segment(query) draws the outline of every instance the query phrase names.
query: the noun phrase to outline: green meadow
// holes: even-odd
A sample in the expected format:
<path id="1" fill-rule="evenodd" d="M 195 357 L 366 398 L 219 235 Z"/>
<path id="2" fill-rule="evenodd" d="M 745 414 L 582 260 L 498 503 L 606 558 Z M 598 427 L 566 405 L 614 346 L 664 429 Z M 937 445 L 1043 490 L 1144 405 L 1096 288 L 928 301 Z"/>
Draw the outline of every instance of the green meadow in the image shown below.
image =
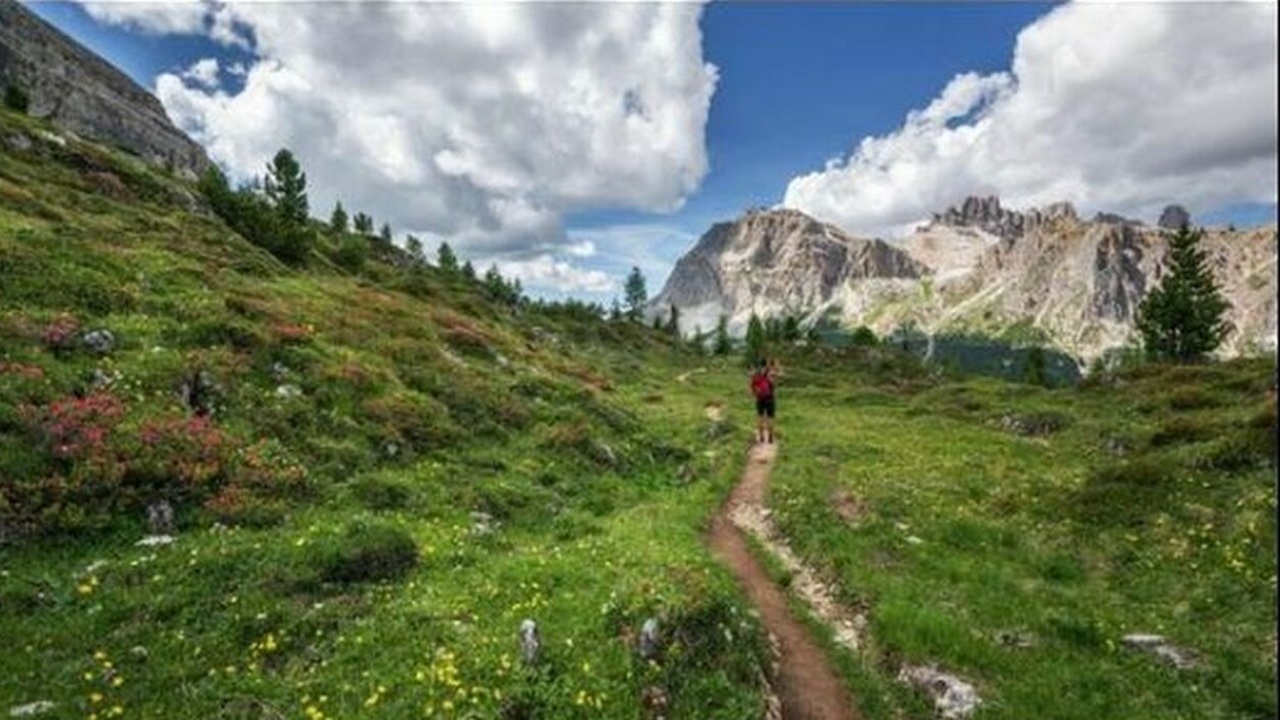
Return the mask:
<path id="1" fill-rule="evenodd" d="M 31 147 L 0 153 L 0 638 L 0 710 L 48 700 L 47 718 L 684 718 L 738 720 L 763 715 L 767 639 L 739 588 L 703 545 L 707 524 L 742 471 L 754 420 L 740 357 L 708 357 L 660 331 L 571 307 L 508 302 L 475 280 L 416 261 L 374 237 L 324 232 L 303 267 L 287 266 L 234 232 L 204 206 L 195 186 L 105 147 L 49 139 L 40 122 L 0 112 L 0 137 L 27 136 Z M 790 545 L 869 621 L 862 651 L 827 645 L 866 718 L 930 718 L 930 700 L 895 679 L 902 664 L 935 664 L 975 684 L 984 701 L 972 718 L 1268 718 L 1276 715 L 1275 403 L 1266 399 L 1273 359 L 1184 367 L 1143 366 L 1058 389 L 936 372 L 889 348 L 779 347 L 779 451 L 767 498 Z M 1187 670 L 1123 644 L 1126 633 L 1158 633 L 1196 658 Z M 148 505 L 164 497 L 177 511 L 173 543 L 146 546 Z M 533 663 L 522 658 L 519 626 L 535 619 L 542 643 Z M 657 619 L 661 651 L 643 658 L 640 627 Z M 110 348 L 89 347 L 86 333 L 110 330 Z"/>

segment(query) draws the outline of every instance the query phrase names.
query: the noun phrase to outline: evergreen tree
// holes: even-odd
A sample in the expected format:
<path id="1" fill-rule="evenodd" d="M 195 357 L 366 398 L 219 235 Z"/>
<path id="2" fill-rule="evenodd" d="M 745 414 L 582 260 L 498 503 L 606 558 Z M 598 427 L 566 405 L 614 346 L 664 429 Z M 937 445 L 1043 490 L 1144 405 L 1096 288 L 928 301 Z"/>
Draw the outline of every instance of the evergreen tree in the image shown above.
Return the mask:
<path id="1" fill-rule="evenodd" d="M 306 223 L 309 215 L 306 191 L 306 176 L 292 153 L 286 149 L 280 149 L 268 165 L 263 187 L 265 195 L 281 220 L 288 226 L 300 226 Z"/>
<path id="2" fill-rule="evenodd" d="M 406 250 L 410 255 L 415 263 L 420 263 L 424 261 L 424 254 L 423 245 L 420 239 L 413 235 L 407 235 L 406 240 Z"/>
<path id="3" fill-rule="evenodd" d="M 491 264 L 483 276 L 482 284 L 486 291 L 492 299 L 499 301 L 505 301 L 507 288 L 506 283 L 500 272 L 495 264 Z"/>
<path id="4" fill-rule="evenodd" d="M 449 274 L 455 274 L 459 269 L 457 256 L 447 242 L 442 242 L 438 249 L 437 256 L 437 265 L 443 271 Z"/>
<path id="5" fill-rule="evenodd" d="M 1202 358 L 1220 345 L 1229 329 L 1224 316 L 1230 305 L 1222 296 L 1206 263 L 1205 253 L 1198 247 L 1204 231 L 1191 229 L 1184 225 L 1170 239 L 1168 269 L 1159 286 L 1146 295 L 1138 308 L 1137 326 L 1142 336 L 1146 353 L 1156 359 L 1189 362 Z"/>
<path id="6" fill-rule="evenodd" d="M 380 239 L 385 243 L 389 245 L 392 243 L 393 237 L 392 229 L 389 224 L 384 222 L 380 230 Z"/>
<path id="7" fill-rule="evenodd" d="M 638 321 L 641 317 L 644 305 L 647 300 L 647 292 L 645 278 L 638 267 L 633 266 L 624 286 L 624 299 L 627 315 L 632 321 Z"/>
<path id="8" fill-rule="evenodd" d="M 362 212 L 357 212 L 353 217 L 353 225 L 355 232 L 366 235 L 373 235 L 374 222 L 372 217 Z"/>
<path id="9" fill-rule="evenodd" d="M 752 363 L 763 358 L 764 354 L 766 341 L 765 328 L 763 323 L 757 314 L 753 311 L 749 320 L 745 337 L 746 359 Z"/>
<path id="10" fill-rule="evenodd" d="M 671 303 L 670 308 L 670 313 L 667 322 L 666 329 L 672 336 L 679 338 L 680 336 L 679 323 L 679 311 L 677 307 L 674 303 Z"/>
<path id="11" fill-rule="evenodd" d="M 340 201 L 337 201 L 330 217 L 330 229 L 335 233 L 341 234 L 348 232 L 349 221 L 348 216 Z"/>
<path id="12" fill-rule="evenodd" d="M 20 87 L 13 84 L 6 85 L 4 96 L 4 106 L 20 114 L 28 114 L 30 103 L 29 95 Z"/>
<path id="13" fill-rule="evenodd" d="M 1046 367 L 1046 360 L 1043 348 L 1038 345 L 1034 345 L 1027 349 L 1025 372 L 1025 381 L 1030 384 L 1043 386 L 1047 384 Z"/>
<path id="14" fill-rule="evenodd" d="M 476 272 L 473 265 L 469 259 L 463 263 L 461 270 L 461 274 L 467 281 L 474 281 L 477 279 Z"/>
<path id="15" fill-rule="evenodd" d="M 719 316 L 714 334 L 714 338 L 712 351 L 714 355 L 721 356 L 730 354 L 732 347 L 732 343 L 728 331 L 728 316 L 723 314 Z"/>
<path id="16" fill-rule="evenodd" d="M 617 298 L 613 297 L 608 317 L 610 321 L 615 322 L 620 321 L 624 315 L 620 304 Z"/>
<path id="17" fill-rule="evenodd" d="M 658 331 L 663 330 L 663 324 L 662 319 L 660 315 L 654 315 L 652 323 L 652 329 Z"/>
<path id="18" fill-rule="evenodd" d="M 794 343 L 798 341 L 802 338 L 802 333 L 799 318 L 794 315 L 788 315 L 783 324 L 782 335 L 782 339 L 789 343 Z"/>

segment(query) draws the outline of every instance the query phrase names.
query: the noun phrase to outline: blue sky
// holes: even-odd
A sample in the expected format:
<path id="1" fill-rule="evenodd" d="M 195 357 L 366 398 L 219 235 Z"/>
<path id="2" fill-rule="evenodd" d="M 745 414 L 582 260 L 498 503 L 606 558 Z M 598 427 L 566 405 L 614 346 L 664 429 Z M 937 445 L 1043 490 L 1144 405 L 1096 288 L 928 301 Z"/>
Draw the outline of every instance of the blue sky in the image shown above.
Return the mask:
<path id="1" fill-rule="evenodd" d="M 1111 209 L 1150 219 L 1164 203 L 1183 202 L 1204 222 L 1247 224 L 1275 221 L 1275 136 L 1275 82 L 1230 125 L 1254 153 L 1228 168 L 1212 158 L 1240 153 L 1211 127 L 1180 125 L 1118 130 L 1126 117 L 1140 123 L 1141 109 L 1125 109 L 1123 99 L 1177 71 L 1178 46 L 1136 30 L 1097 44 L 1110 27 L 1159 27 L 1163 17 L 1102 16 L 1083 8 L 1027 3 L 718 3 L 660 17 L 616 7 L 619 54 L 596 55 L 595 45 L 576 45 L 571 15 L 581 7 L 538 5 L 515 21 L 539 25 L 538 31 L 507 33 L 500 18 L 482 20 L 473 43 L 452 25 L 448 57 L 431 55 L 442 44 L 424 23 L 421 65 L 379 56 L 376 47 L 344 61 L 371 65 L 352 104 L 382 109 L 360 117 L 288 94 L 286 77 L 334 79 L 341 70 L 305 65 L 333 43 L 313 53 L 267 18 L 244 9 L 219 21 L 224 29 L 256 31 L 235 43 L 214 32 L 217 18 L 126 3 L 86 10 L 80 4 L 40 2 L 31 8 L 159 94 L 171 113 L 230 168 L 250 172 L 269 148 L 295 144 L 312 177 L 313 205 L 357 199 L 398 230 L 456 242 L 465 254 L 521 275 L 538 294 L 608 298 L 632 264 L 641 265 L 655 294 L 671 265 L 712 222 L 731 219 L 750 206 L 786 203 L 860 234 L 886 235 L 968 194 L 999 194 L 1016 207 L 1069 198 L 1088 212 Z M 474 52 L 482 64 L 454 68 L 476 87 L 542 71 L 531 58 L 563 53 L 563 62 L 545 71 L 554 81 L 580 62 L 591 98 L 633 84 L 655 129 L 614 157 L 609 143 L 631 137 L 604 110 L 577 134 L 599 133 L 605 142 L 578 143 L 545 119 L 570 101 L 522 99 L 513 109 L 511 138 L 486 145 L 485 133 L 494 131 L 493 99 L 454 94 L 443 120 L 418 110 L 447 76 L 431 73 Z M 324 130 L 339 138 L 370 127 L 387 132 L 397 150 L 357 171 L 307 145 L 323 112 Z M 1275 75 L 1275 29 L 1255 37 L 1257 48 L 1271 50 L 1260 75 L 1223 66 L 1224 78 L 1205 78 L 1205 104 L 1224 83 L 1250 98 Z M 1231 52 L 1256 19 L 1201 23 L 1196 53 Z M 634 64 L 614 72 L 605 62 L 653 37 Z M 262 62 L 261 92 L 248 92 L 245 76 L 227 70 Z M 348 40 L 350 18 L 346 27 L 317 22 L 308 35 Z M 204 85 L 187 68 L 214 58 L 218 72 Z M 1193 162 L 1176 160 L 1187 138 L 1206 137 Z M 253 127 L 240 127 L 234 118 L 266 112 Z M 1184 117 L 1199 118 L 1193 86 Z M 1232 58 L 1243 67 L 1257 67 L 1258 57 Z M 1162 169 L 1139 170 L 1167 153 Z M 1151 2 L 1148 13 L 1180 12 Z M 608 7 L 583 24 L 600 26 Z M 709 109 L 700 115 L 696 107 L 709 95 Z M 562 127 L 583 128 L 580 115 Z M 545 94 L 559 89 L 532 81 Z M 506 41 L 514 51 L 493 54 Z M 562 13 L 544 26 L 538 18 Z M 418 83 L 406 92 L 403 76 Z"/>

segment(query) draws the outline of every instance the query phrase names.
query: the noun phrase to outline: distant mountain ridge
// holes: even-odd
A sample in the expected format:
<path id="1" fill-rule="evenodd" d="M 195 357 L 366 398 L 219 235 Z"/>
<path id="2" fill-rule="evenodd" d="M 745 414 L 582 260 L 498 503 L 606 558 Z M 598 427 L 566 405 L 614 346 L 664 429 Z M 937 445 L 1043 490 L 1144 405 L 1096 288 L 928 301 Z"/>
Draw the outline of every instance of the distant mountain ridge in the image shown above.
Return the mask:
<path id="1" fill-rule="evenodd" d="M 731 331 L 740 333 L 751 313 L 767 316 L 797 315 L 810 323 L 826 317 L 849 326 L 866 325 L 882 335 L 909 324 L 930 332 L 968 332 L 1048 342 L 1086 361 L 1137 340 L 1134 317 L 1143 296 L 1163 276 L 1169 227 L 1190 220 L 1185 210 L 1171 205 L 1154 227 L 1116 214 L 1100 213 L 1086 221 L 1067 202 L 1021 211 L 1003 207 L 997 197 L 971 197 L 940 213 L 900 242 L 859 238 L 794 210 L 752 211 L 733 222 L 714 225 L 676 265 L 666 285 L 650 305 L 650 314 L 667 315 L 673 303 L 679 310 L 683 330 L 712 329 L 721 313 L 729 318 Z M 1221 349 L 1226 356 L 1276 349 L 1276 230 L 1275 225 L 1247 230 L 1207 228 L 1203 244 L 1215 276 L 1232 306 L 1227 316 L 1234 328 Z"/>
<path id="2" fill-rule="evenodd" d="M 173 125 L 157 98 L 106 61 L 47 23 L 14 0 L 0 0 L 0 92 L 12 84 L 29 96 L 31 115 L 48 119 L 60 128 L 95 141 L 113 144 L 158 165 L 167 166 L 189 174 L 197 174 L 211 165 L 204 149 Z"/>

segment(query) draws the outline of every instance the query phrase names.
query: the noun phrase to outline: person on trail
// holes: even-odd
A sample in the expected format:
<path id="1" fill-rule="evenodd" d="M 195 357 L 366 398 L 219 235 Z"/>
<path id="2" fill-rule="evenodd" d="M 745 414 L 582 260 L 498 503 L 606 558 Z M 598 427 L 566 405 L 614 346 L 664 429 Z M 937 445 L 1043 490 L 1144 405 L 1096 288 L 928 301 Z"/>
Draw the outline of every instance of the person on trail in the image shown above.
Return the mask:
<path id="1" fill-rule="evenodd" d="M 772 443 L 774 439 L 774 419 L 776 408 L 774 389 L 774 372 L 776 365 L 761 358 L 751 376 L 750 386 L 756 401 L 757 423 L 757 443 Z"/>

